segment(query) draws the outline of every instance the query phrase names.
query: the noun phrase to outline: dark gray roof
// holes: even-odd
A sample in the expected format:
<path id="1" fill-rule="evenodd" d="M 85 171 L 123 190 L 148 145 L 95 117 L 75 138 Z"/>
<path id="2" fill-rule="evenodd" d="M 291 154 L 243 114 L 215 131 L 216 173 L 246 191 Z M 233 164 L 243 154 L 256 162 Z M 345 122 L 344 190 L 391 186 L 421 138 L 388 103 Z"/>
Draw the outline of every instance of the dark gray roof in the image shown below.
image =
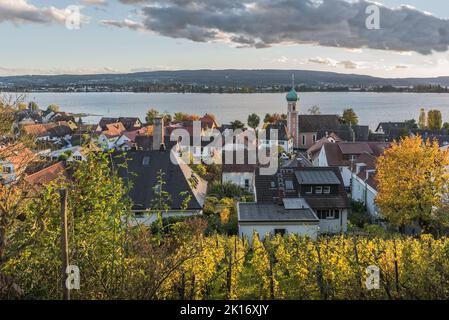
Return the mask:
<path id="1" fill-rule="evenodd" d="M 340 138 L 345 141 L 353 141 L 355 137 L 355 141 L 369 141 L 369 127 L 364 125 L 356 125 L 350 126 L 346 124 L 341 124 L 338 128 L 330 130 L 329 129 L 317 131 L 317 138 L 318 140 L 326 136 L 331 133 L 335 134 Z"/>
<path id="2" fill-rule="evenodd" d="M 131 182 L 132 188 L 128 193 L 134 204 L 133 210 L 146 210 L 152 208 L 155 196 L 153 188 L 157 183 L 157 178 L 161 170 L 164 174 L 164 181 L 167 183 L 163 186 L 163 190 L 169 193 L 172 199 L 171 210 L 177 210 L 181 209 L 183 202 L 186 197 L 180 193 L 187 192 L 191 199 L 186 210 L 199 210 L 203 208 L 207 187 L 207 183 L 192 172 L 190 168 L 177 157 L 177 164 L 172 163 L 170 156 L 171 151 L 128 151 L 125 155 L 128 168 L 121 166 L 124 162 L 123 154 L 118 154 L 114 157 L 119 176 L 126 182 Z"/>
<path id="3" fill-rule="evenodd" d="M 98 125 L 100 126 L 102 130 L 106 130 L 106 125 L 119 122 L 118 121 L 118 118 L 102 117 L 100 120 Z"/>
<path id="4" fill-rule="evenodd" d="M 153 149 L 153 136 L 141 136 L 137 135 L 135 139 L 135 143 L 138 150 L 145 151 L 152 151 Z M 166 150 L 170 150 L 177 144 L 176 141 L 171 141 L 170 136 L 166 135 L 164 137 L 164 142 Z"/>
<path id="5" fill-rule="evenodd" d="M 350 208 L 350 202 L 344 187 L 343 180 L 340 171 L 338 167 L 297 167 L 295 168 L 280 168 L 276 175 L 261 175 L 258 169 L 256 171 L 255 182 L 256 192 L 256 196 L 258 204 L 278 204 L 282 199 L 293 198 L 297 198 L 300 191 L 300 186 L 295 172 L 305 171 L 303 172 L 326 171 L 333 172 L 339 181 L 338 186 L 333 194 L 309 195 L 303 196 L 307 203 L 312 209 L 331 208 Z M 286 189 L 285 185 L 281 187 L 280 182 L 281 180 L 284 184 L 287 181 L 292 181 L 294 186 L 293 190 Z M 324 185 L 330 183 L 321 183 Z"/>
<path id="6" fill-rule="evenodd" d="M 310 170 L 312 171 L 304 170 L 296 171 L 295 174 L 297 179 L 300 184 L 308 185 L 321 184 L 335 185 L 339 185 L 341 182 L 334 172 L 329 170 Z"/>
<path id="7" fill-rule="evenodd" d="M 298 209 L 287 210 L 282 206 L 274 204 L 243 203 L 238 203 L 239 211 L 239 222 L 309 222 L 314 222 L 318 223 L 320 221 L 310 208 Z"/>
<path id="8" fill-rule="evenodd" d="M 304 132 L 311 133 L 320 131 L 324 130 L 325 131 L 331 131 L 336 130 L 340 127 L 341 123 L 341 118 L 337 115 L 298 115 L 298 128 L 299 132 Z"/>
<path id="9" fill-rule="evenodd" d="M 136 130 L 136 129 L 141 128 L 141 122 L 139 118 L 135 117 L 121 117 L 117 120 L 120 122 L 121 122 L 128 132 L 129 131 Z"/>

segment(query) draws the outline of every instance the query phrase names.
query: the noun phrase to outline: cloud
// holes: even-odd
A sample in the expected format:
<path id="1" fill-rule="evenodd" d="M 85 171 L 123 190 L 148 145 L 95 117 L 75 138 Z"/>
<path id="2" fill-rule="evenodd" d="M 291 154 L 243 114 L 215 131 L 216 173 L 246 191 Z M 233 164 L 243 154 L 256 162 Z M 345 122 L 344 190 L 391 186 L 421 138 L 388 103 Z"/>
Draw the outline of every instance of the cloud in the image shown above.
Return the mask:
<path id="1" fill-rule="evenodd" d="M 81 3 L 85 5 L 100 5 L 104 6 L 108 5 L 107 1 L 105 0 L 82 0 Z"/>
<path id="2" fill-rule="evenodd" d="M 112 20 L 101 20 L 100 23 L 104 25 L 115 26 L 113 27 L 123 28 L 127 28 L 133 30 L 147 30 L 142 23 L 137 22 L 129 19 L 126 19 L 122 21 Z"/>
<path id="3" fill-rule="evenodd" d="M 71 13 L 65 10 L 58 9 L 52 6 L 39 8 L 31 4 L 26 0 L 0 0 L 0 23 L 8 21 L 18 24 L 23 23 L 42 23 L 40 24 L 56 23 L 63 24 Z"/>
<path id="4" fill-rule="evenodd" d="M 337 64 L 340 65 L 344 67 L 346 69 L 357 69 L 358 67 L 357 63 L 356 63 L 352 61 L 346 60 L 347 61 L 342 61 Z"/>
<path id="5" fill-rule="evenodd" d="M 168 37 L 177 38 L 184 38 L 199 42 L 219 41 L 227 33 L 227 38 L 238 47 L 250 47 L 263 48 L 278 44 L 296 44 L 309 43 L 332 47 L 341 47 L 349 49 L 367 48 L 402 52 L 413 51 L 426 55 L 436 51 L 443 52 L 448 50 L 449 42 L 449 20 L 438 18 L 409 6 L 402 6 L 394 9 L 379 5 L 381 30 L 370 30 L 366 28 L 366 8 L 374 3 L 363 0 L 358 1 L 332 0 L 321 1 L 313 0 L 153 0 L 119 0 L 125 4 L 142 6 L 143 24 L 147 29 Z"/>
<path id="6" fill-rule="evenodd" d="M 122 71 L 110 67 L 94 68 L 90 69 L 86 68 L 71 69 L 59 68 L 46 69 L 32 68 L 9 68 L 0 66 L 0 76 L 7 76 L 30 75 L 57 75 L 70 74 L 74 75 L 93 74 L 118 73 Z"/>
<path id="7" fill-rule="evenodd" d="M 308 61 L 310 63 L 318 64 L 322 65 L 333 66 L 334 66 L 338 63 L 333 60 L 329 58 L 315 57 L 317 58 L 309 58 Z"/>

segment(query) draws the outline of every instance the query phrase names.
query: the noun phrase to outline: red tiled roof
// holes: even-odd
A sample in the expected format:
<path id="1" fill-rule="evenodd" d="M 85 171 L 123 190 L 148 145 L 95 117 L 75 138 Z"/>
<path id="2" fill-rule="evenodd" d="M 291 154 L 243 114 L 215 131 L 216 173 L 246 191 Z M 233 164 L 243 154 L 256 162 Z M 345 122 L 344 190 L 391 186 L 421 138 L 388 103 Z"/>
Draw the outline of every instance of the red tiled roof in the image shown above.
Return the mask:
<path id="1" fill-rule="evenodd" d="M 136 131 L 131 131 L 123 132 L 124 137 L 125 136 L 133 142 L 135 141 L 136 136 L 140 134 L 140 130 L 134 130 Z"/>
<path id="2" fill-rule="evenodd" d="M 60 177 L 64 176 L 67 177 L 66 169 L 64 164 L 63 162 L 59 162 L 59 163 L 54 164 L 42 170 L 30 175 L 25 178 L 25 181 L 31 184 L 38 184 L 45 185 L 55 180 Z"/>
<path id="3" fill-rule="evenodd" d="M 324 137 L 319 140 L 307 150 L 307 153 L 313 156 L 314 155 L 321 150 L 322 146 L 326 143 L 330 143 L 329 138 L 329 137 L 334 139 L 337 142 L 343 141 L 334 133 L 332 133 L 328 135 L 330 136 L 328 137 Z"/>

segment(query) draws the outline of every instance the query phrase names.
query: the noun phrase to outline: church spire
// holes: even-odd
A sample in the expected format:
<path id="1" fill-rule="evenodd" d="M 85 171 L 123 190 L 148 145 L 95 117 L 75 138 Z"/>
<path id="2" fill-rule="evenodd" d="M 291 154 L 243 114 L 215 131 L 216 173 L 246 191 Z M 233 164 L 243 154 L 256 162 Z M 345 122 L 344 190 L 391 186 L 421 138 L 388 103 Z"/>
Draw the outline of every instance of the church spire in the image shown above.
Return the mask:
<path id="1" fill-rule="evenodd" d="M 295 76 L 293 72 L 292 74 L 292 89 L 296 88 L 295 87 Z"/>

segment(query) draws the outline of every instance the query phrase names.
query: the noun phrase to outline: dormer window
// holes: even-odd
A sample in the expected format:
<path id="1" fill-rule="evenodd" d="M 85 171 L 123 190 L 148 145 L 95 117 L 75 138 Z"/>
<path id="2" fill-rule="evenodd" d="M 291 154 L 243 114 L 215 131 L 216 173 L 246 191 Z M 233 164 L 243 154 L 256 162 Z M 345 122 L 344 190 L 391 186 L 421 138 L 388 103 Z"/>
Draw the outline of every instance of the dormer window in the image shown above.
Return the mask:
<path id="1" fill-rule="evenodd" d="M 315 187 L 315 193 L 318 194 L 322 194 L 323 192 L 323 188 L 322 186 L 319 186 Z"/>
<path id="2" fill-rule="evenodd" d="M 285 182 L 285 186 L 287 190 L 292 190 L 294 189 L 293 182 L 294 181 L 288 180 L 286 181 Z"/>
<path id="3" fill-rule="evenodd" d="M 10 166 L 3 166 L 2 172 L 4 173 L 2 174 L 11 174 L 12 172 L 12 167 Z"/>
<path id="4" fill-rule="evenodd" d="M 330 194 L 331 190 L 331 187 L 329 186 L 324 186 L 323 191 L 324 194 Z"/>
<path id="5" fill-rule="evenodd" d="M 312 194 L 313 192 L 313 187 L 312 186 L 308 186 L 307 188 L 306 186 L 305 193 L 308 194 Z"/>

